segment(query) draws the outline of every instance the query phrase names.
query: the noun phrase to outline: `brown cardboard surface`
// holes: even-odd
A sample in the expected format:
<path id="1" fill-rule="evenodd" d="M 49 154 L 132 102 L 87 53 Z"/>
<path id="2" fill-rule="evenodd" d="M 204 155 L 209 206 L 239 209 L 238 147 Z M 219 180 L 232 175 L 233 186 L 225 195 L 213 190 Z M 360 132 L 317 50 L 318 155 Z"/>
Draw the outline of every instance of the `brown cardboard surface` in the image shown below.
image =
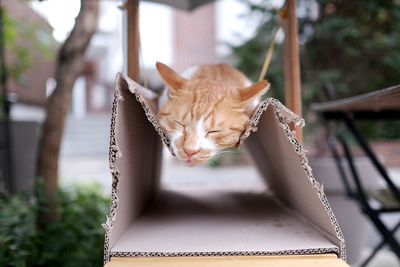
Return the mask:
<path id="1" fill-rule="evenodd" d="M 156 255 L 168 255 L 176 253 L 190 255 L 194 253 L 203 253 L 209 255 L 220 253 L 232 254 L 249 251 L 264 254 L 282 254 L 282 251 L 296 251 L 301 254 L 302 250 L 312 249 L 325 249 L 323 251 L 338 252 L 338 247 L 305 222 L 296 217 L 294 213 L 277 203 L 272 195 L 262 192 L 257 192 L 225 189 L 215 190 L 205 190 L 201 186 L 197 189 L 168 191 L 162 191 L 157 199 L 127 230 L 111 249 L 111 255 L 120 255 L 125 252 L 131 252 L 138 256 L 148 255 L 152 253 Z"/>
<path id="2" fill-rule="evenodd" d="M 327 215 L 329 209 L 327 201 L 322 188 L 312 177 L 311 169 L 304 164 L 307 160 L 300 146 L 295 146 L 291 143 L 296 141 L 287 138 L 286 134 L 293 136 L 293 134 L 279 122 L 279 118 L 275 114 L 276 110 L 272 108 L 268 108 L 261 117 L 255 133 L 251 134 L 245 143 L 249 153 L 269 187 L 276 195 L 278 199 L 291 208 L 315 226 L 330 240 L 340 247 L 342 242 L 342 237 L 337 237 L 337 222 L 332 213 Z"/>
<path id="3" fill-rule="evenodd" d="M 113 152 L 115 155 L 115 162 L 110 161 L 110 167 L 114 175 L 117 174 L 122 178 L 117 181 L 113 178 L 114 182 L 118 182 L 118 188 L 123 190 L 118 190 L 118 197 L 116 191 L 112 192 L 113 196 L 124 200 L 119 202 L 115 210 L 116 214 L 115 223 L 110 233 L 110 245 L 113 245 L 136 217 L 140 214 L 148 201 L 153 197 L 153 193 L 158 187 L 160 174 L 161 158 L 161 142 L 153 127 L 148 121 L 142 107 L 133 94 L 129 91 L 125 80 L 119 78 L 117 81 L 116 99 L 114 104 L 115 112 L 119 115 L 114 118 L 115 122 L 115 144 L 110 144 L 110 160 Z M 117 191 L 117 186 L 112 189 Z"/>
<path id="4" fill-rule="evenodd" d="M 105 267 L 156 267 L 160 266 L 167 267 L 250 267 L 294 267 L 292 266 L 300 267 L 349 267 L 343 260 L 338 259 L 335 254 L 321 254 L 319 255 L 297 255 L 275 256 L 254 256 L 250 257 L 246 256 L 236 257 L 133 257 L 112 257 L 110 262 L 105 265 Z"/>
<path id="5" fill-rule="evenodd" d="M 160 140 L 169 148 L 169 137 L 162 131 L 155 118 L 155 105 L 144 98 L 140 91 L 141 86 L 132 81 L 121 73 L 117 78 L 116 95 L 113 105 L 110 146 L 110 168 L 113 176 L 111 210 L 104 227 L 106 231 L 104 259 L 106 263 L 113 256 L 230 256 L 300 254 L 318 254 L 335 251 L 345 259 L 344 239 L 321 186 L 314 178 L 304 153 L 287 124 L 291 122 L 302 125 L 304 122 L 275 99 L 270 98 L 261 103 L 252 118 L 247 131 L 241 137 L 253 157 L 255 164 L 274 195 L 255 195 L 247 191 L 236 192 L 232 196 L 232 191 L 215 193 L 211 188 L 200 192 L 161 192 L 159 205 L 149 206 L 159 190 L 160 161 L 161 155 Z M 272 220 L 282 217 L 285 227 L 279 227 Z"/>

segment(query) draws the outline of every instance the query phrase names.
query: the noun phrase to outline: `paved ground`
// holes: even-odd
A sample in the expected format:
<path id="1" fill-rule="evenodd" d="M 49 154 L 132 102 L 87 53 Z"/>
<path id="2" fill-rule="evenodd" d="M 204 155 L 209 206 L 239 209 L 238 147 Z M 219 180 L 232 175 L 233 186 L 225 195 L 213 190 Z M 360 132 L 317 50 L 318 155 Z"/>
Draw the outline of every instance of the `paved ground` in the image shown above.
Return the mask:
<path id="1" fill-rule="evenodd" d="M 188 186 L 196 186 L 208 184 L 211 180 L 215 183 L 222 185 L 226 183 L 234 184 L 238 186 L 242 186 L 249 183 L 259 187 L 263 186 L 254 168 L 249 166 L 220 168 L 212 168 L 205 166 L 191 168 L 175 163 L 167 158 L 164 163 L 163 183 L 169 186 L 177 186 L 181 185 Z M 65 185 L 78 183 L 97 182 L 108 192 L 110 192 L 111 178 L 108 167 L 108 158 L 105 156 L 93 156 L 77 157 L 63 156 L 61 162 L 61 182 Z M 394 254 L 388 250 L 383 250 L 371 263 L 368 267 L 376 267 L 381 266 L 390 267 L 399 266 L 396 258 Z M 379 237 L 371 225 L 366 225 L 365 232 L 365 245 L 361 252 L 361 259 L 365 258 L 373 245 L 379 242 Z M 399 170 L 392 170 L 392 174 L 398 177 Z M 398 216 L 395 218 L 386 218 L 391 221 L 399 220 Z M 357 266 L 356 263 L 351 266 Z"/>

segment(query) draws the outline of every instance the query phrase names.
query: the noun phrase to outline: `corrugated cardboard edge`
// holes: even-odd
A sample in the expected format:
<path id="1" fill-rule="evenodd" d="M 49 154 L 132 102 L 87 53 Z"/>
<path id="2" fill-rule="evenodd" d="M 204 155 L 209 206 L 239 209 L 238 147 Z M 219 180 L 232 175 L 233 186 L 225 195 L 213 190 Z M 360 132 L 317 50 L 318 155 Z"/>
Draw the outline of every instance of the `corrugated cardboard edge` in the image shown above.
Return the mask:
<path id="1" fill-rule="evenodd" d="M 166 135 L 156 121 L 155 115 L 147 105 L 146 101 L 142 97 L 140 91 L 142 86 L 134 82 L 124 74 L 118 73 L 116 78 L 115 91 L 112 109 L 110 136 L 109 161 L 112 178 L 112 183 L 110 211 L 106 221 L 102 226 L 105 230 L 104 264 L 108 262 L 112 256 L 126 257 L 145 256 L 151 257 L 158 256 L 250 256 L 283 255 L 306 254 L 319 254 L 333 252 L 339 254 L 341 259 L 346 260 L 346 254 L 344 237 L 327 199 L 322 186 L 315 180 L 302 147 L 295 136 L 295 132 L 290 130 L 288 123 L 294 122 L 296 126 L 304 127 L 304 120 L 288 109 L 276 99 L 270 98 L 266 99 L 259 105 L 251 119 L 249 125 L 240 138 L 239 145 L 252 133 L 256 131 L 259 120 L 264 111 L 270 106 L 272 106 L 283 130 L 289 140 L 293 145 L 310 183 L 317 192 L 320 199 L 330 219 L 331 223 L 335 230 L 337 237 L 341 242 L 339 249 L 325 248 L 311 249 L 285 250 L 272 252 L 258 251 L 228 252 L 177 252 L 171 253 L 149 252 L 111 252 L 109 245 L 109 238 L 115 221 L 118 202 L 118 194 L 119 172 L 115 164 L 116 160 L 119 155 L 119 150 L 115 135 L 115 131 L 118 101 L 123 101 L 120 92 L 120 85 L 121 81 L 126 82 L 130 91 L 135 95 L 136 99 L 142 106 L 148 119 L 152 124 L 166 146 L 173 153 L 168 135 Z"/>
<path id="2" fill-rule="evenodd" d="M 271 252 L 261 251 L 245 251 L 211 252 L 156 252 L 112 252 L 110 257 L 184 257 L 197 257 L 202 256 L 206 257 L 221 256 L 266 256 L 289 255 L 294 255 L 315 254 L 334 253 L 338 254 L 340 249 L 330 248 L 319 248 L 317 249 L 305 249 L 287 250 L 283 250 Z"/>

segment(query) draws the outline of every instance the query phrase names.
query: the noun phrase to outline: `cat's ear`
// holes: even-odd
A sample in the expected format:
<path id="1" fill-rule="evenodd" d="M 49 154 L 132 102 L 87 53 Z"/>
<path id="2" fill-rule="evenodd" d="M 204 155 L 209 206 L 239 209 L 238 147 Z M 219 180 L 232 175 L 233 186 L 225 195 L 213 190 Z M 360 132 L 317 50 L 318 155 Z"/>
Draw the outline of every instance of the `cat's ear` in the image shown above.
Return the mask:
<path id="1" fill-rule="evenodd" d="M 177 73 L 173 70 L 164 64 L 157 61 L 156 66 L 156 67 L 159 73 L 164 81 L 168 86 L 171 89 L 176 91 L 182 89 L 185 84 L 187 81 L 186 79 L 182 77 Z"/>
<path id="2" fill-rule="evenodd" d="M 236 97 L 239 102 L 244 103 L 245 103 L 255 98 L 259 97 L 265 93 L 266 93 L 269 88 L 269 84 L 266 80 L 262 80 L 262 81 L 257 82 L 247 87 L 241 88 L 238 89 L 238 94 Z"/>

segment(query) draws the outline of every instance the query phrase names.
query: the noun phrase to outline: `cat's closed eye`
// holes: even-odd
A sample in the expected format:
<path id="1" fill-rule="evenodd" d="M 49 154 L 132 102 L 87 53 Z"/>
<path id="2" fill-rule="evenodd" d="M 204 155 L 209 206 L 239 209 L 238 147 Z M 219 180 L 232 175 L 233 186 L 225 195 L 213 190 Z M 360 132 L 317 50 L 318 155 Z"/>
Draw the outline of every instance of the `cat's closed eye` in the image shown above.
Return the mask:
<path id="1" fill-rule="evenodd" d="M 214 131 L 209 131 L 206 133 L 206 137 L 208 137 L 210 135 L 219 133 L 222 131 L 216 130 L 212 130 Z"/>
<path id="2" fill-rule="evenodd" d="M 184 128 L 185 128 L 185 125 L 179 121 L 178 120 L 174 120 L 174 122 L 178 124 L 180 126 Z"/>
<path id="3" fill-rule="evenodd" d="M 249 119 L 257 105 L 259 98 L 269 85 L 265 80 L 252 85 L 245 75 L 236 69 L 225 64 L 207 65 L 200 66 L 193 73 L 182 76 L 163 64 L 157 63 L 156 67 L 167 86 L 164 101 L 160 108 L 157 119 L 161 127 L 170 137 L 171 148 L 176 156 L 190 166 L 202 163 L 224 148 L 236 146 L 247 126 Z"/>

